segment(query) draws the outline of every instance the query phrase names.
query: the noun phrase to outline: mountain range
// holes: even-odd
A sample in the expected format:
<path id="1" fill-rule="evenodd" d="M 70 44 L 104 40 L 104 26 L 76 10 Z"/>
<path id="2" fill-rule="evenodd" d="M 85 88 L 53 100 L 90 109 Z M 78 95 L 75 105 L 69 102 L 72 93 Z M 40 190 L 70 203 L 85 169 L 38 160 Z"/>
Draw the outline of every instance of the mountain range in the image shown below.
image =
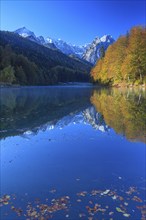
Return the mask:
<path id="1" fill-rule="evenodd" d="M 32 32 L 20 32 L 21 36 L 17 33 L 5 31 L 0 31 L 0 51 L 1 55 L 0 64 L 0 72 L 1 70 L 0 79 L 0 83 L 6 84 L 33 85 L 49 85 L 61 83 L 72 82 L 89 82 L 90 77 L 89 74 L 92 67 L 91 63 L 88 62 L 75 56 L 69 56 L 63 53 L 58 49 L 50 41 L 50 45 L 44 46 L 39 41 L 39 39 L 42 43 L 43 38 L 41 37 L 37 38 Z"/>
<path id="2" fill-rule="evenodd" d="M 101 38 L 96 38 L 92 43 L 81 46 L 73 45 L 64 41 L 60 39 L 57 40 L 52 38 L 48 37 L 46 39 L 42 36 L 36 36 L 35 33 L 24 27 L 20 28 L 13 32 L 4 31 L 0 31 L 0 47 L 1 57 L 0 68 L 1 72 L 0 79 L 0 83 L 5 84 L 34 85 L 52 85 L 60 83 L 77 82 L 90 82 L 90 74 L 91 69 L 98 59 L 104 55 L 105 51 L 110 44 L 114 42 L 113 38 L 109 35 L 105 35 Z"/>
<path id="3" fill-rule="evenodd" d="M 26 38 L 39 44 L 52 49 L 59 50 L 63 53 L 70 56 L 75 56 L 79 58 L 83 59 L 93 64 L 95 64 L 98 59 L 102 56 L 102 50 L 106 51 L 105 50 L 109 47 L 108 46 L 114 42 L 114 40 L 111 35 L 105 35 L 102 37 L 101 38 L 97 37 L 90 43 L 83 45 L 74 45 L 70 43 L 68 43 L 60 39 L 55 39 L 48 37 L 46 39 L 42 36 L 38 36 L 38 38 L 33 32 L 29 30 L 25 27 L 22 27 L 13 32 L 16 33 L 23 37 L 24 38 Z"/>

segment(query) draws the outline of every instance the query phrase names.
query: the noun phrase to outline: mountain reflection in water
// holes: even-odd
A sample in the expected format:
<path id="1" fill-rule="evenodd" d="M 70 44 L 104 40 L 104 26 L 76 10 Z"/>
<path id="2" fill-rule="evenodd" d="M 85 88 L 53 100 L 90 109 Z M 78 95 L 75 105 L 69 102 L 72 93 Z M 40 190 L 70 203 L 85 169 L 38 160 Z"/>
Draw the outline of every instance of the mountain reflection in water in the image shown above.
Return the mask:
<path id="1" fill-rule="evenodd" d="M 44 124 L 48 124 L 53 126 L 62 118 L 67 115 L 71 115 L 81 111 L 88 107 L 90 105 L 90 101 L 89 101 L 91 93 L 91 88 L 85 88 L 76 87 L 78 88 L 66 87 L 37 87 L 39 88 L 31 87 L 26 88 L 6 89 L 2 89 L 1 94 L 1 107 L 0 105 L 1 111 L 1 134 L 3 138 L 7 136 L 23 134 L 25 131 L 30 130 L 34 132 L 44 127 Z"/>
<path id="2" fill-rule="evenodd" d="M 73 220 L 94 220 L 101 219 L 124 220 L 126 216 L 129 220 L 140 219 L 145 220 L 145 193 L 146 189 L 145 185 L 146 181 L 145 174 L 145 134 L 146 114 L 145 116 L 146 102 L 145 91 L 141 90 L 134 91 L 129 89 L 96 89 L 90 86 L 70 86 L 62 87 L 37 87 L 5 88 L 1 89 L 0 105 L 1 111 L 1 156 L 0 205 L 1 209 L 0 218 L 3 220 L 62 220 L 66 219 Z"/>
<path id="3" fill-rule="evenodd" d="M 29 88 L 1 89 L 1 101 L 0 105 L 1 111 L 1 126 L 0 130 L 1 134 L 1 138 L 29 133 L 35 134 L 40 130 L 59 128 L 63 128 L 63 127 L 73 123 L 75 124 L 80 123 L 90 124 L 94 128 L 103 132 L 108 132 L 111 127 L 118 133 L 124 136 L 131 141 L 137 141 L 146 142 L 146 136 L 145 128 L 146 122 L 146 116 L 145 112 L 146 106 L 145 90 L 111 89 L 105 89 L 99 90 L 88 87 L 83 88 L 79 87 L 38 87 L 37 89 L 34 87 Z"/>

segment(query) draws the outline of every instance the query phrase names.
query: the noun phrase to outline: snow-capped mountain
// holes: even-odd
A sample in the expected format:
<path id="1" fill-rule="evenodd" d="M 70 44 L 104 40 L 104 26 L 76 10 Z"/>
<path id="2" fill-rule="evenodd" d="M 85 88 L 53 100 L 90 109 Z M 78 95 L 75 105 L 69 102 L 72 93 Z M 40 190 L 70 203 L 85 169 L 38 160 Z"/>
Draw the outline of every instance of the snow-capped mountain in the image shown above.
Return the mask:
<path id="1" fill-rule="evenodd" d="M 23 28 L 20 28 L 13 32 L 19 34 L 21 36 L 37 43 L 52 49 L 57 49 L 53 42 L 49 42 L 46 40 L 45 40 L 43 36 L 38 36 L 38 37 L 34 34 L 35 33 L 29 30 L 25 27 L 21 27 Z"/>
<path id="2" fill-rule="evenodd" d="M 29 30 L 25 27 L 21 27 L 23 28 L 20 28 L 14 31 L 16 33 L 25 38 L 30 37 L 32 37 L 36 39 L 36 37 L 34 33 L 35 32 L 33 32 Z"/>
<path id="3" fill-rule="evenodd" d="M 46 41 L 54 43 L 57 48 L 67 55 L 71 55 L 72 54 L 77 56 L 81 58 L 83 54 L 86 50 L 86 48 L 89 46 L 87 45 L 80 46 L 69 44 L 71 43 L 66 43 L 66 42 L 60 39 L 54 40 L 56 39 L 52 39 L 48 37 L 46 40 Z"/>
<path id="4" fill-rule="evenodd" d="M 105 52 L 109 45 L 110 45 L 115 42 L 114 41 L 114 40 L 111 35 L 104 35 L 104 36 L 100 38 L 98 37 L 96 37 L 87 49 L 83 55 L 82 58 L 93 64 L 95 64 L 98 59 L 102 56 L 103 50 L 104 50 Z"/>
<path id="5" fill-rule="evenodd" d="M 37 43 L 52 49 L 58 49 L 64 53 L 64 54 L 69 55 L 73 54 L 74 55 L 79 56 L 77 57 L 81 58 L 84 52 L 85 52 L 88 45 L 80 46 L 73 45 L 64 41 L 60 39 L 55 39 L 48 37 L 45 40 L 43 36 L 41 36 L 37 37 L 33 32 L 29 30 L 25 27 L 24 27 L 17 29 L 17 30 L 13 32 L 16 33 L 23 37 L 36 42 Z"/>
<path id="6" fill-rule="evenodd" d="M 104 52 L 108 47 L 108 46 L 114 42 L 114 40 L 111 35 L 104 35 L 102 38 L 96 37 L 91 44 L 81 45 L 82 46 L 73 45 L 70 43 L 68 43 L 60 39 L 55 39 L 48 37 L 45 40 L 43 36 L 39 36 L 37 37 L 33 32 L 29 30 L 25 27 L 22 27 L 13 32 L 16 33 L 23 37 L 49 48 L 54 49 L 58 49 L 63 53 L 67 55 L 70 55 L 75 56 L 79 58 L 81 58 L 93 64 L 95 64 L 97 60 L 101 57 L 102 50 L 104 49 Z"/>

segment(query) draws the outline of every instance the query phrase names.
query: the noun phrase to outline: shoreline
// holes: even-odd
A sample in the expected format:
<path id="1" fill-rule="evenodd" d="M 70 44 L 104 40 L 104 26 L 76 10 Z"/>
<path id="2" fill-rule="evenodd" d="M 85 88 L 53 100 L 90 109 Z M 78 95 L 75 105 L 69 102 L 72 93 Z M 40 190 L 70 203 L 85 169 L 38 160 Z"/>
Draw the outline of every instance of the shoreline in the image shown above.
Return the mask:
<path id="1" fill-rule="evenodd" d="M 134 88 L 146 89 L 146 84 L 136 85 L 129 85 L 123 84 L 109 85 L 105 85 L 93 83 L 87 82 L 68 82 L 64 83 L 60 82 L 58 84 L 48 85 L 27 85 L 11 84 L 1 84 L 0 82 L 0 89 L 5 88 L 13 88 L 30 87 L 46 87 L 51 86 L 49 87 L 58 86 L 86 86 L 100 88 L 117 88 L 117 89 L 119 88 L 134 89 L 132 88 L 136 89 Z"/>
<path id="2" fill-rule="evenodd" d="M 68 82 L 66 83 L 61 83 L 55 84 L 51 85 L 53 84 L 47 85 L 27 85 L 11 84 L 0 84 L 0 89 L 3 88 L 14 88 L 29 87 L 54 87 L 52 86 L 58 87 L 63 86 L 61 87 L 67 86 L 65 87 L 70 86 L 83 86 L 94 87 L 95 85 L 89 82 Z"/>
<path id="3" fill-rule="evenodd" d="M 96 84 L 92 84 L 96 86 L 96 87 L 105 88 L 132 88 L 130 89 L 135 88 L 142 88 L 146 89 L 146 84 L 136 85 L 121 84 L 110 85 L 106 85 L 98 84 L 94 83 Z"/>

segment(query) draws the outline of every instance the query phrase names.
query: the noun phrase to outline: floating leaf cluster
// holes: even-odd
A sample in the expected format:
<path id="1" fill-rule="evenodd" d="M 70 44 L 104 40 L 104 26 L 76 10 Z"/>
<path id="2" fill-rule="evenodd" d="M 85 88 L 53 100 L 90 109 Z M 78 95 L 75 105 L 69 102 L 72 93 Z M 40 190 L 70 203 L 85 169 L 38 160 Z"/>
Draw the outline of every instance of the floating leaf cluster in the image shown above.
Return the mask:
<path id="1" fill-rule="evenodd" d="M 58 213 L 65 218 L 71 219 L 75 216 L 71 216 L 73 215 L 77 216 L 76 218 L 82 219 L 93 220 L 101 219 L 104 220 L 108 219 L 112 220 L 128 218 L 132 220 L 137 212 L 141 216 L 141 220 L 145 220 L 146 213 L 146 209 L 145 200 L 140 197 L 140 193 L 136 187 L 131 186 L 126 190 L 119 190 L 107 189 L 103 190 L 99 189 L 94 189 L 90 191 L 85 191 L 77 192 L 76 194 L 71 196 L 67 195 L 56 199 L 56 189 L 51 190 L 50 193 L 54 195 L 54 199 L 50 199 L 49 190 L 48 193 L 49 197 L 45 199 L 45 202 L 41 202 L 41 199 L 37 198 L 34 202 L 27 201 L 25 208 L 21 208 L 16 206 L 15 202 L 17 199 L 16 195 L 3 195 L 0 199 L 0 205 L 2 208 L 8 206 L 12 212 L 16 213 L 18 217 L 22 217 L 22 219 L 31 220 L 41 220 L 56 219 L 56 213 Z M 72 209 L 76 208 L 76 213 L 72 213 Z M 76 202 L 73 200 L 74 196 L 76 197 Z M 78 209 L 78 205 L 80 208 Z"/>

